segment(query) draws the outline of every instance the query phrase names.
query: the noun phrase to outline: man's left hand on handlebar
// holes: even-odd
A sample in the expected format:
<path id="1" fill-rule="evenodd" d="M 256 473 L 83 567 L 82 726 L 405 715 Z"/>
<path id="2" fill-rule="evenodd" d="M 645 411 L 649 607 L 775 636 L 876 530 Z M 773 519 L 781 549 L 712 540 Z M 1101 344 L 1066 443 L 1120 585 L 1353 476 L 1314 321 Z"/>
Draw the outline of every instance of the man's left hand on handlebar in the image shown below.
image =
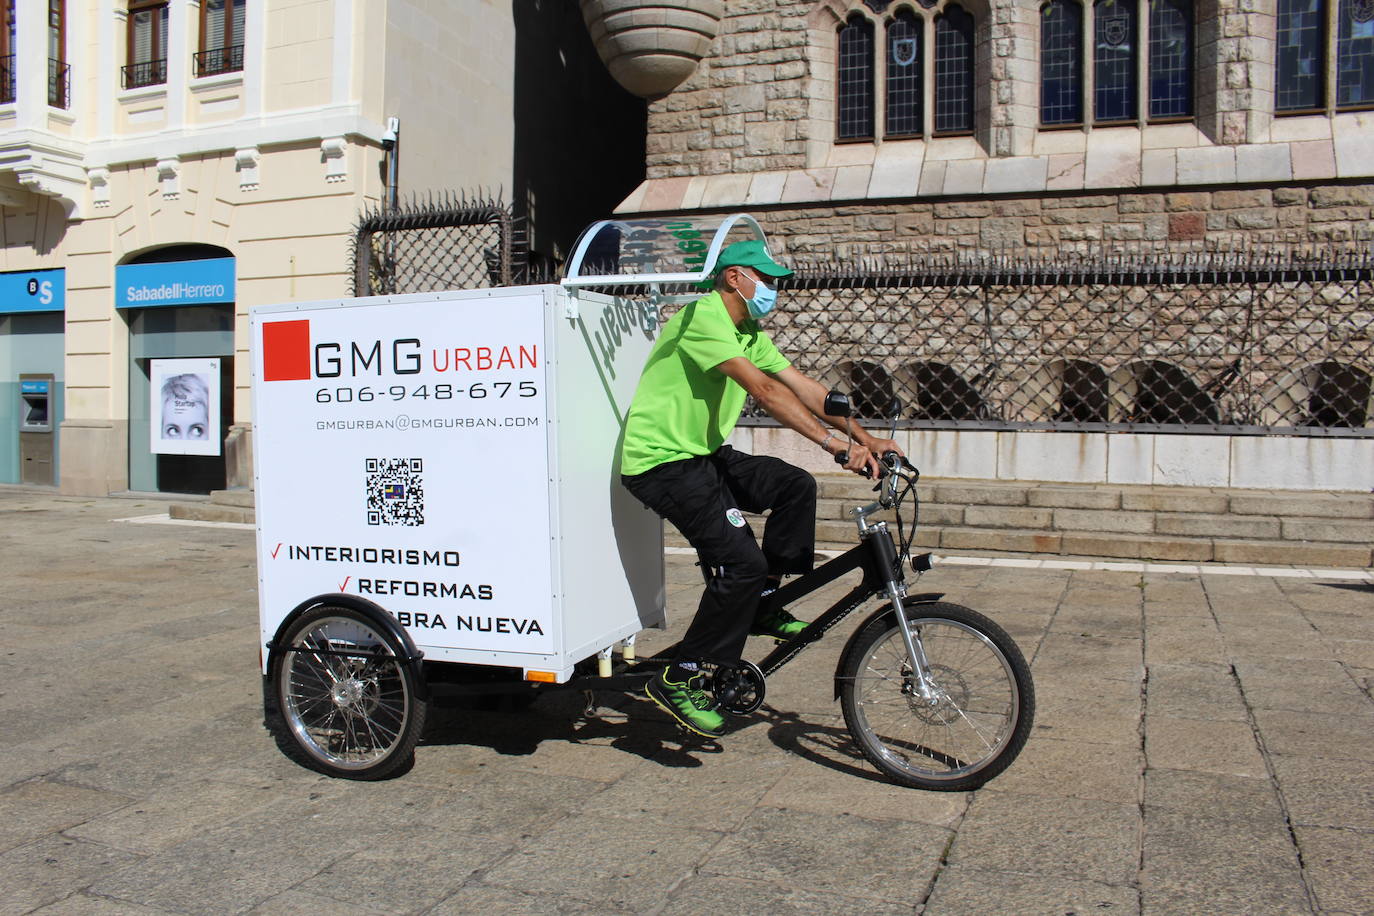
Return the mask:
<path id="1" fill-rule="evenodd" d="M 868 444 L 864 445 L 856 441 L 850 441 L 842 451 L 847 452 L 847 459 L 844 463 L 844 468 L 862 476 L 877 480 L 883 473 L 881 456 L 891 451 L 904 456 L 904 452 L 894 440 L 870 437 Z"/>

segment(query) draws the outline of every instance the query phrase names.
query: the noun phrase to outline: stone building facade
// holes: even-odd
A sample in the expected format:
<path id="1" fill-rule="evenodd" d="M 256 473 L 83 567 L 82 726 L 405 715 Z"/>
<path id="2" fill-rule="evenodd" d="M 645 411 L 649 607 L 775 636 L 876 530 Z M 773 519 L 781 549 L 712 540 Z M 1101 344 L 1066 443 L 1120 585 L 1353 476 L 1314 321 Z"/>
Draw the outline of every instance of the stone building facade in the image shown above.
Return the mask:
<path id="1" fill-rule="evenodd" d="M 738 0 L 727 5 L 714 44 L 691 77 L 649 107 L 645 180 L 617 209 L 626 217 L 750 212 L 763 224 L 775 253 L 801 267 L 840 263 L 891 269 L 972 262 L 991 254 L 1007 264 L 1144 256 L 1154 261 L 1228 253 L 1362 256 L 1374 237 L 1374 4 L 1362 0 L 876 0 Z M 860 391 L 906 390 L 911 451 L 932 474 L 1105 482 L 1361 489 L 1372 486 L 1370 320 L 1367 280 L 1336 287 L 1201 288 L 1155 281 L 1133 290 L 1045 285 L 982 301 L 967 287 L 931 291 L 914 280 L 901 293 L 789 291 L 797 314 L 779 318 L 775 331 L 811 373 Z M 1318 413 L 1314 392 L 1339 375 L 1351 428 L 1315 438 L 1296 430 Z M 1217 404 L 1138 427 L 1143 378 L 1176 379 L 1156 403 Z M 968 393 L 960 404 L 1000 402 L 986 423 L 974 409 L 923 406 L 931 378 Z M 1060 422 L 1090 375 L 1101 379 L 1093 428 Z M 986 317 L 1004 330 L 958 343 L 976 329 L 938 318 L 947 307 Z M 744 434 L 762 449 L 788 449 L 775 430 L 756 427 Z M 1113 328 L 1162 327 L 1158 340 L 1125 341 Z M 1225 400 L 1243 388 L 1251 406 L 1228 407 Z M 1246 424 L 1290 426 L 1282 436 L 1251 426 Z"/>
<path id="2" fill-rule="evenodd" d="M 650 106 L 645 181 L 619 208 L 624 214 L 746 209 L 761 216 L 786 255 L 866 255 L 929 250 L 1118 248 L 1185 243 L 1188 247 L 1369 242 L 1374 189 L 1374 116 L 1360 98 L 1374 102 L 1374 87 L 1344 86 L 1356 77 L 1337 71 L 1336 48 L 1369 71 L 1374 42 L 1364 3 L 1338 0 L 1320 4 L 1322 92 L 1314 107 L 1277 111 L 1281 44 L 1293 29 L 1276 0 L 1200 0 L 1172 5 L 1187 14 L 1189 115 L 1152 118 L 1151 2 L 1140 0 L 1127 38 L 1136 72 L 1132 117 L 1104 123 L 1088 114 L 1069 126 L 1043 124 L 1047 2 L 963 0 L 956 6 L 971 17 L 971 123 L 965 130 L 940 132 L 931 122 L 938 63 L 922 55 L 925 124 L 890 140 L 883 129 L 885 36 L 902 15 L 923 31 L 921 48 L 935 48 L 940 20 L 957 4 L 944 0 L 745 0 L 729 4 L 711 55 L 679 89 Z M 874 129 L 868 138 L 838 138 L 841 35 L 852 22 L 871 27 Z M 1084 21 L 1077 56 L 1085 111 L 1095 107 L 1092 26 L 1111 7 L 1136 6 L 1135 0 L 1074 6 Z"/>

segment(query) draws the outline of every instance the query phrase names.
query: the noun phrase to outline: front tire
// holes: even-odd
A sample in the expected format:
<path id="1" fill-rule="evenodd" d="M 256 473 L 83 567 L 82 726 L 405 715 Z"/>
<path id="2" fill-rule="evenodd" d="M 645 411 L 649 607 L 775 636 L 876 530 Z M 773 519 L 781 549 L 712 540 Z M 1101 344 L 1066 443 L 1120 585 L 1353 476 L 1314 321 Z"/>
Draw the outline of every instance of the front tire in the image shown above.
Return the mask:
<path id="1" fill-rule="evenodd" d="M 894 613 L 879 614 L 852 638 L 842 666 L 840 691 L 845 724 L 867 759 L 888 777 L 907 786 L 939 791 L 963 791 L 977 788 L 1007 768 L 1023 747 L 1033 724 L 1034 692 L 1029 669 L 1019 648 L 1000 626 L 985 616 L 958 605 L 938 602 L 906 608 L 907 619 L 924 647 L 933 689 L 931 697 L 921 697 Z"/>
<path id="2" fill-rule="evenodd" d="M 276 652 L 270 680 L 277 714 L 271 728 L 282 750 L 298 763 L 332 776 L 360 780 L 380 780 L 411 764 L 427 711 L 415 668 L 410 664 L 403 644 L 359 611 L 339 606 L 323 606 L 307 611 L 287 629 Z"/>

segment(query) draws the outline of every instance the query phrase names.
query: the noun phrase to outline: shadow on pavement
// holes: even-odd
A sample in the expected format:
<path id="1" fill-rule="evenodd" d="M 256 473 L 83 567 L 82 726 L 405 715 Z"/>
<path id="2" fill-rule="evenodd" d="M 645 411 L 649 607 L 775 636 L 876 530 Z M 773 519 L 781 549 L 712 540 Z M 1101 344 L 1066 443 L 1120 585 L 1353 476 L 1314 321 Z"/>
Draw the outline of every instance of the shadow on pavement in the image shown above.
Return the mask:
<path id="1" fill-rule="evenodd" d="M 820 725 L 804 721 L 794 713 L 781 712 L 766 706 L 754 715 L 769 722 L 768 738 L 779 748 L 794 755 L 843 774 L 878 782 L 889 782 L 882 775 L 874 771 L 863 759 L 847 730 L 841 727 Z"/>
<path id="2" fill-rule="evenodd" d="M 572 691 L 542 698 L 531 707 L 518 703 L 491 702 L 492 698 L 449 703 L 432 709 L 420 746 L 465 745 L 488 748 L 501 755 L 532 756 L 545 742 L 600 743 L 666 767 L 689 768 L 702 766 L 697 754 L 719 754 L 724 750 L 718 742 L 688 733 L 678 727 L 646 700 L 624 696 L 615 697 L 616 706 L 599 706 L 597 714 L 587 714 L 581 692 Z"/>

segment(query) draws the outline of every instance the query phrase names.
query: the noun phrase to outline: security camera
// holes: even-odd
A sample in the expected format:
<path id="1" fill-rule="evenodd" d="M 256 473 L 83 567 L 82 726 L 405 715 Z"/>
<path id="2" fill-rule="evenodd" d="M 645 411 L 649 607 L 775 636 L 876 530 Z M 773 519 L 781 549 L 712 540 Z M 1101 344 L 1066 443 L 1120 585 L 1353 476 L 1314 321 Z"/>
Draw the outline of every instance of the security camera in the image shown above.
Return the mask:
<path id="1" fill-rule="evenodd" d="M 390 117 L 387 121 L 387 125 L 381 137 L 381 145 L 383 149 L 389 151 L 394 148 L 398 139 L 399 125 L 399 118 L 395 117 Z"/>

